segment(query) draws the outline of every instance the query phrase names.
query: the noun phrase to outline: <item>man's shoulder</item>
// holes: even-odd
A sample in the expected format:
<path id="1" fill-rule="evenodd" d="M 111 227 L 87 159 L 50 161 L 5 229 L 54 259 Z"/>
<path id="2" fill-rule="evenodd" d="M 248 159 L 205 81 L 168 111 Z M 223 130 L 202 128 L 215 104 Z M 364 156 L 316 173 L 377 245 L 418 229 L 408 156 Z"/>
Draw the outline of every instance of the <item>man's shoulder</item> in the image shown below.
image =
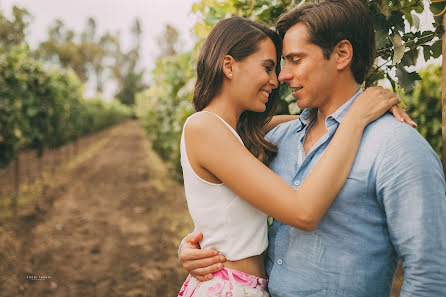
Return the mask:
<path id="1" fill-rule="evenodd" d="M 426 140 L 416 129 L 405 123 L 397 121 L 394 116 L 389 114 L 386 114 L 381 117 L 366 127 L 361 144 L 361 149 L 367 151 L 369 148 L 379 155 L 396 158 L 401 155 L 411 156 L 411 158 L 420 158 L 424 160 L 430 159 L 432 161 L 437 162 L 438 157 L 430 145 Z"/>
<path id="2" fill-rule="evenodd" d="M 296 119 L 291 121 L 281 123 L 269 131 L 265 137 L 268 141 L 274 142 L 278 142 L 287 135 L 291 132 L 295 131 L 300 128 L 302 124 L 300 120 Z"/>
<path id="3" fill-rule="evenodd" d="M 425 142 L 424 138 L 419 134 L 417 130 L 406 123 L 401 122 L 396 119 L 392 114 L 386 114 L 381 117 L 367 126 L 364 132 L 364 138 L 371 138 L 375 140 L 385 141 L 400 142 L 413 141 L 415 140 Z"/>

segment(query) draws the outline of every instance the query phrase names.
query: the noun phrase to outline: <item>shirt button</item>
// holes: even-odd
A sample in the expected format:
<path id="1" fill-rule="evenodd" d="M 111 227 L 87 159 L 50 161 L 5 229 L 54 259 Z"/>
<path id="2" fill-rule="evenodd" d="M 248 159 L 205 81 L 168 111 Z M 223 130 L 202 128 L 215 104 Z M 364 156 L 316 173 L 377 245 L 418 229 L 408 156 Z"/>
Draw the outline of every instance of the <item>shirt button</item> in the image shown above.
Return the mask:
<path id="1" fill-rule="evenodd" d="M 280 259 L 278 259 L 277 263 L 280 265 L 282 265 L 283 261 Z"/>
<path id="2" fill-rule="evenodd" d="M 300 181 L 298 180 L 297 180 L 293 183 L 297 186 L 301 185 L 300 184 Z"/>

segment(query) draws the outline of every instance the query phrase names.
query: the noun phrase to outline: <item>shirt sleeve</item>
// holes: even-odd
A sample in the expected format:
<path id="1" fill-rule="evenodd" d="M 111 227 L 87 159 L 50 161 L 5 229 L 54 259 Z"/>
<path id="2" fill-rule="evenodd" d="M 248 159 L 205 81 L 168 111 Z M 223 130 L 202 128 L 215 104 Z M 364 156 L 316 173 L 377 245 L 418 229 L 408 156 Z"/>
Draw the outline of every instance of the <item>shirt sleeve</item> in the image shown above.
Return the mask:
<path id="1" fill-rule="evenodd" d="M 390 237 L 404 268 L 404 281 L 400 297 L 406 297 L 426 296 L 435 297 L 446 296 L 446 193 L 445 180 L 442 165 L 436 154 L 429 145 L 414 129 L 400 125 L 393 130 L 384 147 L 376 173 L 376 185 L 377 195 L 385 210 Z"/>

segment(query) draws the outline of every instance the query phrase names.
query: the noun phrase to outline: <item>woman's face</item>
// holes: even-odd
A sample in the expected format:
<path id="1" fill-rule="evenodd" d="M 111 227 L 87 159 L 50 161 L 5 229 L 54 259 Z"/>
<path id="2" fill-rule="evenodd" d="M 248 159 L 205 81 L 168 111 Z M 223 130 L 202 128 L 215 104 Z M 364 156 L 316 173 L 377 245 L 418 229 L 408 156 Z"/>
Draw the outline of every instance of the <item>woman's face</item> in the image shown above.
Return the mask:
<path id="1" fill-rule="evenodd" d="M 258 50 L 254 53 L 242 60 L 234 62 L 233 71 L 232 83 L 234 87 L 234 95 L 244 110 L 248 110 L 256 112 L 261 112 L 265 111 L 269 96 L 273 89 L 277 88 L 278 84 L 277 76 L 275 72 L 276 64 L 276 49 L 273 42 L 270 38 L 266 38 L 258 43 Z"/>

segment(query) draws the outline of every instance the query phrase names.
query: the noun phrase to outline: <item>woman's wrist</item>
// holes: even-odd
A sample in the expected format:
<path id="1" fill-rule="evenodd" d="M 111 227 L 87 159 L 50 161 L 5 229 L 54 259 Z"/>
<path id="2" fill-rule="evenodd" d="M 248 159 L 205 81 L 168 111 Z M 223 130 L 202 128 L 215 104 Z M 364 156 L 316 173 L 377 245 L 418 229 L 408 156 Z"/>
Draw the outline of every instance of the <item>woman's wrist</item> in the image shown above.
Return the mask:
<path id="1" fill-rule="evenodd" d="M 350 126 L 355 127 L 358 129 L 364 129 L 369 123 L 366 116 L 364 116 L 361 112 L 357 111 L 354 105 L 350 108 L 350 109 L 345 116 L 342 121 L 346 124 Z"/>

